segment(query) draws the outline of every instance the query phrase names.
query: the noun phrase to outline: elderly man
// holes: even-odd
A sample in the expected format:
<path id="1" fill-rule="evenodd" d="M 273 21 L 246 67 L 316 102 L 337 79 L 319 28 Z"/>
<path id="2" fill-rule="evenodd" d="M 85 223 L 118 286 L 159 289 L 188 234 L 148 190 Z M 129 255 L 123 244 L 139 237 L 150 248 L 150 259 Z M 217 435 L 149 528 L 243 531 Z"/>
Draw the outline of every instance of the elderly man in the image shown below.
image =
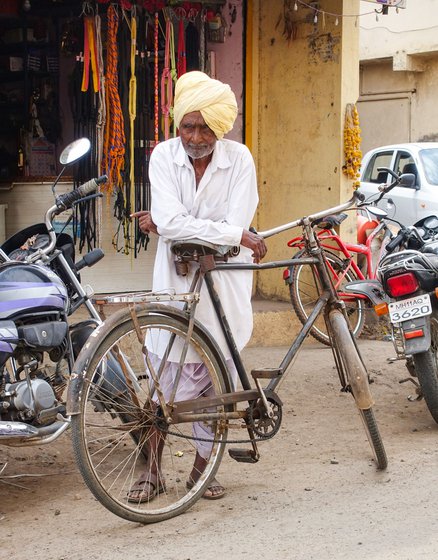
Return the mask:
<path id="1" fill-rule="evenodd" d="M 173 287 L 179 292 L 188 292 L 193 275 L 181 276 L 177 274 L 169 240 L 177 240 L 198 238 L 219 245 L 242 246 L 238 261 L 259 261 L 267 253 L 263 238 L 248 230 L 258 203 L 255 167 L 250 151 L 243 144 L 222 138 L 232 129 L 237 113 L 236 98 L 229 86 L 196 70 L 185 74 L 178 79 L 175 91 L 174 118 L 180 136 L 158 144 L 152 153 L 149 171 L 152 195 L 151 212 L 141 211 L 131 215 L 139 218 L 139 226 L 143 232 L 153 232 L 159 235 L 153 278 L 153 291 L 163 290 Z M 220 297 L 239 351 L 246 345 L 251 335 L 253 322 L 251 305 L 252 271 L 226 272 L 215 272 L 215 285 Z M 223 352 L 235 384 L 237 374 L 218 321 L 213 312 L 209 298 L 202 292 L 196 312 L 196 317 L 217 341 Z M 160 491 L 157 479 L 152 479 L 149 475 L 140 477 L 128 496 L 131 501 L 145 501 Z M 198 479 L 205 467 L 209 451 L 199 444 L 188 486 Z M 213 480 L 203 497 L 213 499 L 224 496 L 224 489 L 217 480 Z"/>

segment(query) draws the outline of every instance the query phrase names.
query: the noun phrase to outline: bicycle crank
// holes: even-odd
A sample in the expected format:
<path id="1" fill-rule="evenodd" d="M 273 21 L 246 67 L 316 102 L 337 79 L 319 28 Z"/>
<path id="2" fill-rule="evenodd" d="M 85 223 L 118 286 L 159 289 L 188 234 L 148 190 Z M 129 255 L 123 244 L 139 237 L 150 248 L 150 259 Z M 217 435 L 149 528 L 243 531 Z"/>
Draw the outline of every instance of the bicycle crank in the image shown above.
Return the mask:
<path id="1" fill-rule="evenodd" d="M 264 397 L 252 402 L 247 409 L 247 422 L 248 426 L 256 436 L 262 439 L 268 439 L 273 437 L 280 429 L 282 418 L 282 402 L 278 396 L 272 391 L 264 390 Z"/>

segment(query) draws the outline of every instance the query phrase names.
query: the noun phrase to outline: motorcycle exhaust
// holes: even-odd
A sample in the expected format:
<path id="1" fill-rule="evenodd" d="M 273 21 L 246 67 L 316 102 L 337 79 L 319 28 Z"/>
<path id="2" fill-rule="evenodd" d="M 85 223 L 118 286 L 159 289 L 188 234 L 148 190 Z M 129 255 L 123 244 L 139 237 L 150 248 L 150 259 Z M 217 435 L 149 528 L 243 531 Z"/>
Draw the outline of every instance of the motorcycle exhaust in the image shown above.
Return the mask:
<path id="1" fill-rule="evenodd" d="M 30 440 L 34 440 L 35 444 L 42 444 L 51 442 L 55 439 L 64 431 L 69 427 L 69 422 L 65 421 L 59 421 L 47 426 L 37 428 L 22 422 L 12 421 L 0 421 L 0 444 L 18 445 L 22 442 L 27 445 L 31 444 Z"/>

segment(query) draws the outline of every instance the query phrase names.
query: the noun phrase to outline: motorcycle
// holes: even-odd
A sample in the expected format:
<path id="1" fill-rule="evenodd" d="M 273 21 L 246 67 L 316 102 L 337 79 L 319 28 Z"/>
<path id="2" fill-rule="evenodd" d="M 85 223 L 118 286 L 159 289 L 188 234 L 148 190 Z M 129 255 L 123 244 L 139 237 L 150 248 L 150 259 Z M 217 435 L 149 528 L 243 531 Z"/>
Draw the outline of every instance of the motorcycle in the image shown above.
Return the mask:
<path id="1" fill-rule="evenodd" d="M 75 358 L 91 333 L 102 321 L 87 292 L 80 283 L 80 269 L 94 265 L 105 255 L 101 249 L 94 249 L 75 263 L 75 248 L 71 236 L 64 232 L 55 233 L 53 221 L 56 216 L 80 203 L 100 195 L 94 193 L 99 185 L 107 180 L 106 176 L 90 180 L 71 192 L 56 194 L 56 186 L 66 167 L 81 159 L 90 149 L 90 140 L 83 138 L 70 143 L 61 153 L 60 162 L 63 167 L 52 187 L 56 203 L 47 210 L 44 223 L 32 225 L 15 234 L 0 246 L 0 444 L 15 446 L 39 445 L 53 441 L 68 429 L 70 423 L 62 397 L 72 371 Z M 102 391 L 111 391 L 120 402 L 126 391 L 125 376 L 115 358 L 102 365 L 105 369 Z M 88 311 L 90 317 L 75 324 L 68 320 L 82 304 Z"/>
<path id="2" fill-rule="evenodd" d="M 438 423 L 438 243 L 438 216 L 432 215 L 417 222 L 412 226 L 401 228 L 397 236 L 390 242 L 387 256 L 383 258 L 379 265 L 378 274 L 385 293 L 393 299 L 388 306 L 394 346 L 398 359 L 405 359 L 407 368 L 411 376 L 408 380 L 415 384 L 418 400 L 423 397 L 434 420 Z M 391 253 L 396 249 L 400 249 L 396 254 Z"/>

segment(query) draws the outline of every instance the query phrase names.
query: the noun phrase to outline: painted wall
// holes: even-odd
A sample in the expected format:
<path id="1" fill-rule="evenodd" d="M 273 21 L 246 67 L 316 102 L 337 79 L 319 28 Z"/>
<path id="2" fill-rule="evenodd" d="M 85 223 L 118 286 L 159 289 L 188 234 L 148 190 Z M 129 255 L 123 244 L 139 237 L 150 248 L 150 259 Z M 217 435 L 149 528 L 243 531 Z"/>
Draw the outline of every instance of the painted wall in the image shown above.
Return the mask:
<path id="1" fill-rule="evenodd" d="M 105 198 L 102 209 L 103 215 L 101 236 L 102 240 L 101 247 L 106 255 L 101 261 L 91 268 L 84 268 L 81 272 L 81 283 L 90 285 L 95 293 L 106 293 L 126 291 L 144 291 L 151 288 L 153 263 L 155 257 L 156 243 L 156 236 L 151 236 L 151 240 L 147 251 L 141 251 L 137 259 L 117 252 L 112 243 L 118 223 L 113 216 L 112 202 L 108 205 Z M 53 198 L 50 183 L 15 183 L 10 190 L 0 191 L 0 203 L 7 202 L 6 217 L 6 239 L 18 231 L 32 224 L 44 222 L 44 217 L 48 208 L 53 205 Z M 60 183 L 57 188 L 57 193 L 68 192 L 72 187 L 71 183 Z M 123 249 L 123 239 L 120 235 L 119 249 Z"/>
<path id="2" fill-rule="evenodd" d="M 239 109 L 238 115 L 232 131 L 227 136 L 227 138 L 241 142 L 244 136 L 243 131 L 243 99 L 244 83 L 243 78 L 244 72 L 243 53 L 243 39 L 244 27 L 243 0 L 235 0 L 227 3 L 222 8 L 222 16 L 226 24 L 225 42 L 221 43 L 208 42 L 208 51 L 215 53 L 216 78 L 224 82 L 229 84 L 236 96 Z"/>
<path id="3" fill-rule="evenodd" d="M 264 230 L 340 203 L 351 197 L 351 185 L 342 175 L 343 153 L 343 123 L 346 104 L 356 102 L 358 95 L 358 31 L 352 18 L 339 18 L 338 26 L 334 17 L 319 18 L 317 23 L 313 22 L 314 14 L 310 10 L 300 7 L 297 11 L 293 10 L 293 2 L 289 3 L 292 9 L 285 20 L 282 1 L 264 2 L 254 2 L 254 29 L 258 31 L 258 49 L 257 72 L 253 77 L 253 88 L 258 88 L 258 142 L 257 155 L 260 202 L 258 214 L 258 229 Z M 281 279 L 281 270 L 258 273 L 257 289 L 260 294 L 271 298 L 288 299 L 288 292 Z M 281 260 L 290 254 L 286 241 L 299 233 L 295 231 L 278 235 L 268 240 L 269 260 Z M 359 1 L 343 0 L 324 0 L 319 5 L 327 12 L 344 15 L 358 13 Z M 290 29 L 297 37 L 288 41 L 283 31 Z M 344 229 L 346 234 L 351 235 L 353 230 L 350 222 Z"/>

